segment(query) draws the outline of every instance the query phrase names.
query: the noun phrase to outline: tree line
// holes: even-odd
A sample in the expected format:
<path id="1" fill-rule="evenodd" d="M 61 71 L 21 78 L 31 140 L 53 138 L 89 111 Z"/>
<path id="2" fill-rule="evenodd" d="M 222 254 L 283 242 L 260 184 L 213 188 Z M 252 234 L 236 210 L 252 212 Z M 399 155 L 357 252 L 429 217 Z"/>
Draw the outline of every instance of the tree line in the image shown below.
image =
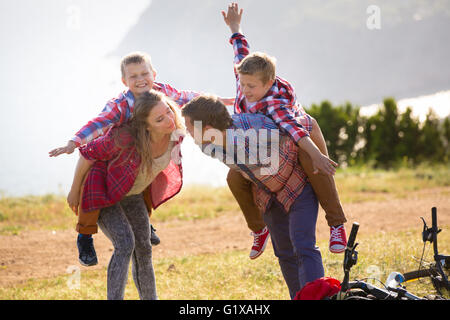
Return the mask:
<path id="1" fill-rule="evenodd" d="M 389 168 L 405 164 L 413 166 L 423 163 L 448 163 L 450 156 L 450 118 L 439 119 L 431 108 L 427 115 L 425 121 L 421 122 L 412 114 L 412 110 L 409 106 L 403 113 L 399 112 L 395 99 L 387 97 L 378 111 L 371 116 L 361 116 L 360 108 L 349 103 L 342 105 L 334 106 L 328 101 L 324 101 L 320 104 L 313 104 L 305 110 L 318 121 L 326 141 L 330 158 L 348 166 L 365 164 L 377 168 Z"/>

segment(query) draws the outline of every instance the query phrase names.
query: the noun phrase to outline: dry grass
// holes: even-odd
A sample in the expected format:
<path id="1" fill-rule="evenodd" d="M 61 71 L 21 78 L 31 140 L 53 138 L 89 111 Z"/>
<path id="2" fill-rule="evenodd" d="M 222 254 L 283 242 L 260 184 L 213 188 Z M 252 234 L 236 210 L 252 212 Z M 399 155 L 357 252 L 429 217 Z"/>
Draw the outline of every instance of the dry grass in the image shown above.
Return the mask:
<path id="1" fill-rule="evenodd" d="M 214 254 L 188 254 L 178 257 L 169 256 L 154 259 L 159 299 L 290 299 L 279 266 L 270 246 L 261 257 L 254 261 L 248 260 L 248 251 L 230 247 Z M 340 170 L 335 177 L 343 203 L 357 203 L 405 197 L 409 192 L 432 190 L 437 187 L 450 185 L 450 168 L 441 166 L 432 168 L 402 169 L 391 171 L 356 169 Z M 412 256 L 420 257 L 422 249 L 419 220 L 416 229 L 409 230 L 369 233 L 362 232 L 358 239 L 359 261 L 352 271 L 351 279 L 376 278 L 372 282 L 377 285 L 386 278 L 391 271 L 407 272 L 417 268 L 418 263 Z M 14 198 L 0 198 L 0 235 L 13 239 L 14 235 L 31 230 L 64 230 L 72 228 L 76 219 L 68 207 L 63 196 L 48 195 Z M 48 279 L 29 279 L 23 283 L 8 287 L 0 288 L 0 299 L 16 299 L 106 299 L 106 268 L 92 270 L 84 268 L 73 274 L 68 273 Z M 238 206 L 227 188 L 206 188 L 199 186 L 185 187 L 179 195 L 157 210 L 152 222 L 194 222 L 199 219 L 207 221 L 238 214 Z M 318 242 L 322 252 L 326 275 L 342 280 L 342 255 L 329 254 L 325 239 Z M 417 294 L 423 296 L 433 291 L 429 283 L 423 281 L 409 284 L 408 289 Z M 450 233 L 447 224 L 439 235 L 440 250 L 444 253 L 450 253 Z M 125 299 L 139 299 L 130 275 Z M 441 188 L 442 195 L 448 197 L 448 188 Z M 429 248 L 426 260 L 432 260 L 432 252 Z M 0 277 L 2 269 L 8 266 L 1 264 Z M 448 215 L 444 210 L 438 213 Z"/>
<path id="2" fill-rule="evenodd" d="M 248 260 L 247 251 L 231 250 L 214 254 L 206 254 L 173 258 L 155 259 L 154 264 L 159 300 L 207 300 L 211 299 L 224 300 L 237 300 L 248 299 L 269 300 L 290 299 L 277 261 L 273 254 L 272 248 L 268 247 L 267 251 L 255 261 Z M 383 233 L 358 238 L 358 263 L 351 271 L 351 279 L 364 279 L 377 286 L 381 286 L 380 281 L 384 282 L 391 271 L 407 272 L 417 268 L 418 263 L 413 257 L 420 257 L 422 250 L 420 234 L 415 230 L 392 233 Z M 0 288 L 0 298 L 7 300 L 11 299 L 78 300 L 102 300 L 106 298 L 106 269 L 94 271 L 85 270 L 78 274 L 72 273 L 50 279 L 29 280 L 25 284 L 10 288 Z M 326 248 L 327 244 L 324 240 L 318 243 L 321 249 L 325 270 L 325 275 L 343 280 L 342 264 L 343 255 L 330 254 Z M 407 284 L 407 289 L 421 297 L 433 292 L 432 287 L 427 279 L 419 282 Z M 440 246 L 443 252 L 450 252 L 450 232 L 440 232 Z M 130 274 L 124 299 L 139 299 Z M 431 247 L 427 255 L 428 260 L 432 259 Z"/>
<path id="3" fill-rule="evenodd" d="M 432 167 L 421 167 L 414 169 L 404 168 L 390 171 L 359 168 L 340 169 L 336 175 L 336 183 L 338 187 L 342 203 L 357 203 L 369 201 L 382 201 L 392 198 L 402 198 L 412 191 L 424 190 L 436 187 L 450 186 L 450 166 L 434 166 Z M 66 203 L 65 197 L 50 194 L 43 196 L 6 197 L 0 198 L 0 234 L 16 234 L 22 231 L 39 229 L 56 230 L 71 228 L 76 221 L 76 218 Z M 227 187 L 187 186 L 175 197 L 159 208 L 153 216 L 154 223 L 173 220 L 183 220 L 188 221 L 214 218 L 234 212 L 239 211 L 238 205 Z"/>

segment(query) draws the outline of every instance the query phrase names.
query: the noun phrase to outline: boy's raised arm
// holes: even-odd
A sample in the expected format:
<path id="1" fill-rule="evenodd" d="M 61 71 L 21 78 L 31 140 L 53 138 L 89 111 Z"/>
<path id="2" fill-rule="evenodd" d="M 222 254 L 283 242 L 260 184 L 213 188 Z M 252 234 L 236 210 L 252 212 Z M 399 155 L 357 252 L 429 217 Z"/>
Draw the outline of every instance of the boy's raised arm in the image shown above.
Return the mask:
<path id="1" fill-rule="evenodd" d="M 225 23 L 228 25 L 232 33 L 232 34 L 237 33 L 242 33 L 240 29 L 240 25 L 243 11 L 243 9 L 238 10 L 240 9 L 239 8 L 237 3 L 231 3 L 228 7 L 228 12 L 222 11 L 221 12 L 224 18 Z"/>
<path id="2" fill-rule="evenodd" d="M 246 39 L 242 34 L 240 26 L 241 19 L 242 17 L 243 9 L 239 10 L 237 4 L 233 3 L 228 6 L 228 12 L 221 11 L 225 22 L 229 27 L 231 31 L 232 35 L 230 42 L 233 46 L 234 54 L 234 64 L 236 65 L 240 63 L 250 52 L 248 43 Z"/>

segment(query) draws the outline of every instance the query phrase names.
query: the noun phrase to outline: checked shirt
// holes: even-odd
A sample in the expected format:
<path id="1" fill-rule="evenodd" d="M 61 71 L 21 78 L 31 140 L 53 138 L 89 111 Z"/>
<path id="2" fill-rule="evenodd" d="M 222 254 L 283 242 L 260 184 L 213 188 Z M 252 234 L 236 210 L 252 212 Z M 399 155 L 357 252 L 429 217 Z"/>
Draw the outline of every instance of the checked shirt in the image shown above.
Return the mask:
<path id="1" fill-rule="evenodd" d="M 89 212 L 110 206 L 120 201 L 131 189 L 137 176 L 141 163 L 141 159 L 134 145 L 132 135 L 124 131 L 119 131 L 120 134 L 115 135 L 115 132 L 121 128 L 115 126 L 110 128 L 106 134 L 90 142 L 84 146 L 80 147 L 80 154 L 86 159 L 94 162 L 85 182 L 81 204 L 84 211 Z M 175 131 L 170 139 L 176 143 L 171 154 L 171 159 L 168 166 L 158 174 L 149 186 L 144 192 L 144 197 L 151 199 L 152 208 L 154 209 L 174 196 L 180 191 L 183 183 L 180 146 L 185 136 Z M 129 146 L 122 149 L 120 146 Z"/>
<path id="2" fill-rule="evenodd" d="M 203 152 L 223 162 L 229 167 L 242 173 L 245 178 L 253 182 L 252 189 L 256 204 L 261 212 L 265 212 L 270 206 L 273 201 L 279 202 L 287 214 L 293 203 L 301 193 L 307 181 L 307 177 L 297 160 L 298 147 L 290 137 L 280 130 L 272 119 L 261 114 L 246 114 L 232 114 L 233 125 L 227 131 L 226 150 L 219 146 L 211 144 L 205 144 L 201 147 Z"/>
<path id="3" fill-rule="evenodd" d="M 234 112 L 238 114 L 241 113 L 261 113 L 269 117 L 297 143 L 302 137 L 309 136 L 312 126 L 311 117 L 305 111 L 302 106 L 297 103 L 295 92 L 291 85 L 285 80 L 277 76 L 273 85 L 262 99 L 258 102 L 249 104 L 246 100 L 241 88 L 238 73 L 236 67 L 250 52 L 249 45 L 245 36 L 239 33 L 235 33 L 230 37 L 230 42 L 233 46 L 234 54 L 234 70 L 237 82 L 237 87 L 236 98 L 234 106 Z"/>
<path id="4" fill-rule="evenodd" d="M 129 120 L 131 116 L 135 102 L 135 98 L 131 91 L 127 90 L 118 95 L 119 96 L 108 101 L 106 105 L 100 114 L 89 122 L 79 130 L 71 140 L 75 142 L 78 147 L 87 143 L 104 134 L 111 126 L 119 126 Z M 154 82 L 153 89 L 161 92 L 176 102 L 180 107 L 200 94 L 193 91 L 178 91 L 169 85 L 156 82 Z"/>

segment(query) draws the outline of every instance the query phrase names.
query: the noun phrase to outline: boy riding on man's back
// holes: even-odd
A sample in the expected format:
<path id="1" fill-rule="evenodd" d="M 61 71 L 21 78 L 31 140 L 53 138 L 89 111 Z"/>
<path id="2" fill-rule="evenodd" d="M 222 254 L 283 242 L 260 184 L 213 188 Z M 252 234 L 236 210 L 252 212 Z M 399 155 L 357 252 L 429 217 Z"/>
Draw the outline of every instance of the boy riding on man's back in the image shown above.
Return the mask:
<path id="1" fill-rule="evenodd" d="M 277 258 L 291 298 L 307 283 L 323 277 L 324 271 L 320 249 L 316 244 L 316 224 L 318 212 L 318 202 L 304 171 L 297 161 L 299 147 L 285 132 L 280 131 L 272 119 L 260 113 L 244 113 L 230 115 L 225 106 L 217 97 L 210 95 L 203 95 L 193 99 L 183 107 L 182 112 L 187 130 L 205 154 L 222 162 L 233 170 L 239 172 L 251 185 L 254 201 L 269 229 L 274 253 Z"/>
<path id="2" fill-rule="evenodd" d="M 222 11 L 223 19 L 232 32 L 230 42 L 233 46 L 235 57 L 235 73 L 237 81 L 237 94 L 234 106 L 235 113 L 261 113 L 269 117 L 278 125 L 280 129 L 288 134 L 300 148 L 298 155 L 298 160 L 304 169 L 322 207 L 325 211 L 327 223 L 330 227 L 330 237 L 329 250 L 334 253 L 339 253 L 344 251 L 346 244 L 346 237 L 344 225 L 346 219 L 339 198 L 333 177 L 337 164 L 329 159 L 325 141 L 317 122 L 305 112 L 303 108 L 297 103 L 295 93 L 291 85 L 285 80 L 275 75 L 275 59 L 264 53 L 255 52 L 250 54 L 248 42 L 241 31 L 240 26 L 243 10 L 235 3 L 228 5 L 228 12 Z M 227 178 L 228 184 L 239 205 L 254 236 L 254 242 L 249 258 L 254 259 L 262 253 L 268 239 L 268 231 L 258 209 L 255 204 L 251 190 L 251 182 L 243 178 L 241 174 L 235 170 L 230 169 Z"/>

